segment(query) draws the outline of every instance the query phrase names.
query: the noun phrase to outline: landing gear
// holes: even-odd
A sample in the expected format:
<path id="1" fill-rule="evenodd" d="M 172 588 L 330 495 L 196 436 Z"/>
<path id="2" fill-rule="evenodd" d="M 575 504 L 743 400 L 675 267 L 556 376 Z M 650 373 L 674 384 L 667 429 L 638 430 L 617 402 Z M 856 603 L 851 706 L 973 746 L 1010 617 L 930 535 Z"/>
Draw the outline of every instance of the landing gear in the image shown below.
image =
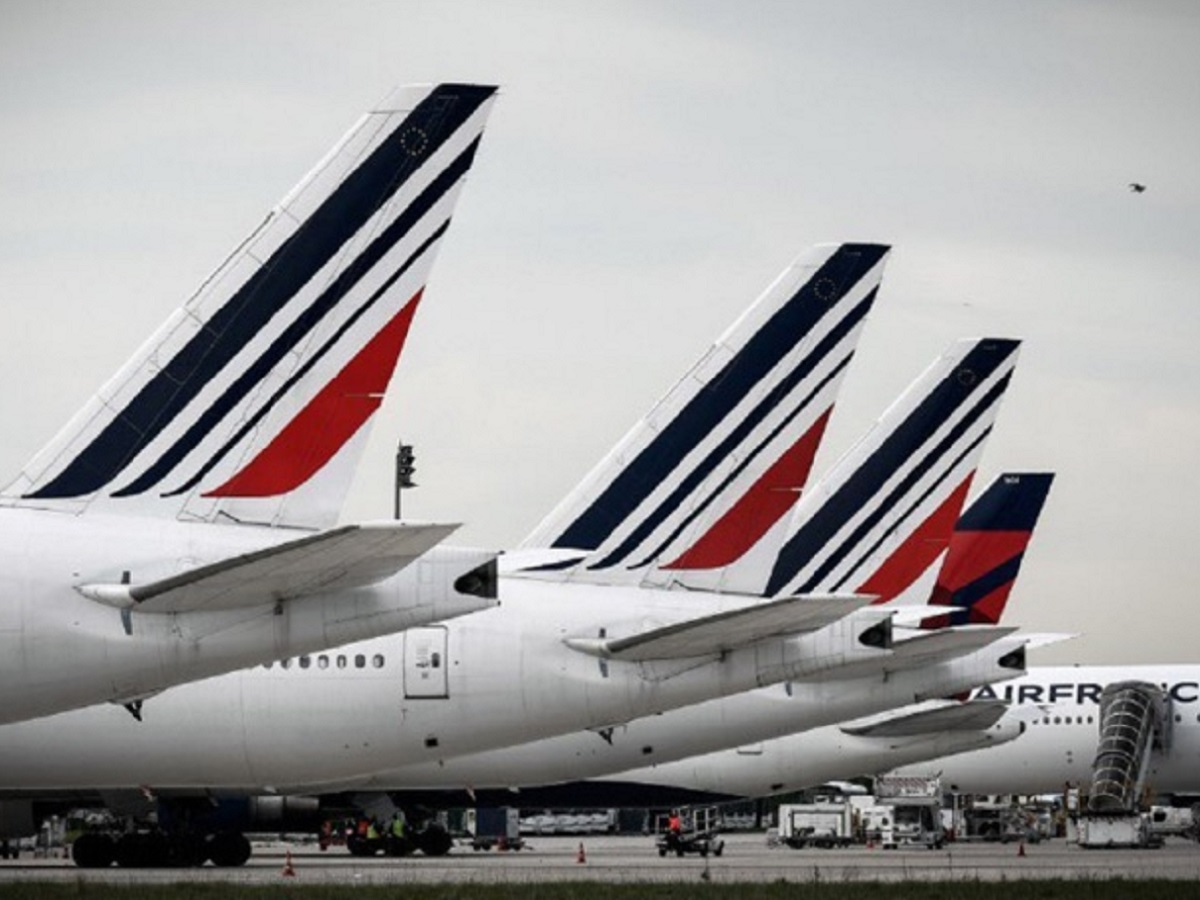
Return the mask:
<path id="1" fill-rule="evenodd" d="M 453 846 L 453 839 L 447 830 L 437 822 L 429 822 L 423 829 L 414 833 L 412 837 L 415 844 L 426 856 L 437 857 L 443 856 L 449 853 Z"/>
<path id="2" fill-rule="evenodd" d="M 251 855 L 251 843 L 239 832 L 223 832 L 207 836 L 193 833 L 169 835 L 159 831 L 126 832 L 115 839 L 105 833 L 85 833 L 73 843 L 72 857 L 79 868 L 107 868 L 114 863 L 123 868 L 198 867 L 210 859 L 218 867 L 235 867 L 244 865 Z"/>
<path id="3" fill-rule="evenodd" d="M 72 846 L 71 854 L 77 866 L 81 868 L 106 868 L 112 865 L 115 858 L 115 842 L 107 834 L 91 833 L 85 833 L 75 840 Z"/>
<path id="4" fill-rule="evenodd" d="M 217 867 L 236 867 L 244 865 L 250 857 L 252 850 L 250 843 L 241 832 L 221 832 L 210 837 L 207 844 L 208 856 Z"/>

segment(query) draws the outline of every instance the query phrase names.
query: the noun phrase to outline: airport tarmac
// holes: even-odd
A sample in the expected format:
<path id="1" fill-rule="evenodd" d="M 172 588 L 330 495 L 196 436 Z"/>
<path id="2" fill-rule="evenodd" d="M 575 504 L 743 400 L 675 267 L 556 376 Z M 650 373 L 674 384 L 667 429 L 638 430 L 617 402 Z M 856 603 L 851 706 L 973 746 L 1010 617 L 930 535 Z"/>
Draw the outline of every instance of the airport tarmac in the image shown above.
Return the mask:
<path id="1" fill-rule="evenodd" d="M 1026 846 L 1022 856 L 1016 844 L 959 844 L 940 851 L 918 850 L 889 851 L 857 847 L 846 850 L 796 850 L 768 846 L 762 834 L 728 835 L 724 853 L 719 857 L 659 857 L 651 837 L 571 836 L 530 837 L 527 850 L 477 852 L 461 845 L 443 859 L 422 857 L 355 859 L 339 847 L 323 852 L 310 845 L 257 844 L 252 860 L 242 869 L 218 869 L 208 865 L 199 869 L 81 870 L 65 859 L 28 859 L 0 862 L 0 884 L 22 881 L 75 881 L 127 884 L 194 882 L 267 884 L 522 883 L 573 881 L 591 881 L 612 883 L 709 881 L 719 883 L 789 881 L 822 882 L 1055 879 L 1162 878 L 1200 881 L 1200 844 L 1170 839 L 1164 848 L 1153 850 L 1082 850 L 1061 840 Z M 282 875 L 289 849 L 295 876 Z M 581 843 L 585 861 L 577 861 Z"/>

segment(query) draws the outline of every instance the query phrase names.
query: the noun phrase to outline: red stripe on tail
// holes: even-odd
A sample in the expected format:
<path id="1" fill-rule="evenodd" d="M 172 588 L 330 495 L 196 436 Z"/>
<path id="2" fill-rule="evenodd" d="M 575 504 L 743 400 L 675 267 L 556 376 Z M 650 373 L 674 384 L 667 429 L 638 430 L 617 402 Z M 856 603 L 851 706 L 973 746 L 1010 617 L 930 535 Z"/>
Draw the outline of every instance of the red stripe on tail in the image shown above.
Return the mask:
<path id="1" fill-rule="evenodd" d="M 379 406 L 397 362 L 422 293 L 422 288 L 278 434 L 253 460 L 222 485 L 203 496 L 212 497 L 266 497 L 284 494 L 302 485 L 326 464 L 370 417 Z"/>
<path id="2" fill-rule="evenodd" d="M 663 569 L 712 569 L 730 565 L 747 552 L 799 499 L 800 491 L 807 482 L 813 462 L 831 412 L 831 406 L 792 447 L 788 449 L 724 515 L 688 549 Z"/>
<path id="3" fill-rule="evenodd" d="M 1031 531 L 1001 531 L 979 530 L 975 531 L 956 531 L 951 541 L 950 550 L 938 578 L 938 590 L 951 595 L 1024 551 L 1031 537 Z"/>
<path id="4" fill-rule="evenodd" d="M 876 572 L 857 588 L 857 593 L 879 595 L 878 603 L 888 602 L 896 597 L 918 579 L 948 546 L 966 498 L 973 475 L 973 471 L 930 516 L 888 557 Z"/>

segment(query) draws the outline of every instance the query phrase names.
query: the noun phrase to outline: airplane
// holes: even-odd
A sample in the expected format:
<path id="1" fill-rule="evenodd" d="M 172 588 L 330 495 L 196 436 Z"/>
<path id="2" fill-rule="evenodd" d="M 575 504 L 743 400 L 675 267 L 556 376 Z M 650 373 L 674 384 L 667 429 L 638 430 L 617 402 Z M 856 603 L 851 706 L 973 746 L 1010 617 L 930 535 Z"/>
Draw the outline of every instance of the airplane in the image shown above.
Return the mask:
<path id="1" fill-rule="evenodd" d="M 442 84 L 400 88 L 367 112 L 202 285 L 0 494 L 0 722 L 12 722 L 110 700 L 138 716 L 146 698 L 170 686 L 297 654 L 308 653 L 491 607 L 495 600 L 494 553 L 439 546 L 457 524 L 371 522 L 336 525 L 373 413 L 382 401 L 495 99 L 495 86 Z"/>
<path id="2" fill-rule="evenodd" d="M 1160 664 L 1156 665 L 1086 665 L 1031 668 L 1024 676 L 1003 686 L 986 686 L 976 691 L 973 698 L 1006 702 L 1025 714 L 1026 727 L 1020 739 L 1005 745 L 925 760 L 918 765 L 922 773 L 940 772 L 945 789 L 958 793 L 1007 794 L 1061 793 L 1068 784 L 1087 789 L 1091 786 L 1100 737 L 1100 698 L 1106 686 L 1131 682 L 1157 686 L 1162 692 L 1164 703 L 1161 720 L 1155 725 L 1156 745 L 1148 757 L 1143 780 L 1157 794 L 1200 795 L 1200 667 L 1194 664 Z"/>
<path id="3" fill-rule="evenodd" d="M 549 580 L 531 577 L 530 555 L 524 553 L 505 587 L 505 606 L 422 633 L 409 630 L 401 639 L 363 644 L 343 657 L 318 657 L 189 686 L 160 699 L 135 732 L 95 709 L 50 720 L 44 729 L 18 726 L 0 735 L 0 770 L 12 773 L 4 785 L 14 791 L 153 785 L 160 797 L 177 790 L 250 793 L 269 788 L 280 795 L 360 781 L 365 774 L 406 762 L 447 760 L 462 754 L 586 728 L 600 728 L 723 693 L 737 693 L 770 681 L 830 682 L 845 673 L 882 675 L 894 655 L 886 649 L 892 611 L 864 606 L 868 597 L 822 593 L 834 583 L 879 569 L 879 558 L 906 544 L 923 552 L 920 531 L 972 469 L 971 455 L 987 435 L 1016 360 L 1017 341 L 986 339 L 960 342 L 943 355 L 889 413 L 906 424 L 876 453 L 860 445 L 843 458 L 850 467 L 872 459 L 865 476 L 842 470 L 815 497 L 843 503 L 844 523 L 823 517 L 819 546 L 809 547 L 790 537 L 771 572 L 789 586 L 775 598 Z M 999 641 L 1012 631 L 973 628 L 946 632 L 887 668 L 887 677 Z M 32 744 L 71 743 L 71 735 L 87 734 L 90 755 L 86 773 L 52 753 L 31 757 Z M 351 652 L 381 669 L 400 663 L 400 674 L 348 668 Z M 794 604 L 805 611 L 807 629 L 779 617 Z M 848 292 L 868 290 L 858 282 L 877 268 L 871 264 L 843 285 Z M 799 530 L 808 522 L 805 497 L 792 512 Z M 789 584 L 806 577 L 806 593 L 793 594 Z M 992 665 L 983 681 L 1009 673 Z M 1017 660 L 1018 642 L 1002 655 Z M 822 284 L 821 269 L 808 282 Z"/>

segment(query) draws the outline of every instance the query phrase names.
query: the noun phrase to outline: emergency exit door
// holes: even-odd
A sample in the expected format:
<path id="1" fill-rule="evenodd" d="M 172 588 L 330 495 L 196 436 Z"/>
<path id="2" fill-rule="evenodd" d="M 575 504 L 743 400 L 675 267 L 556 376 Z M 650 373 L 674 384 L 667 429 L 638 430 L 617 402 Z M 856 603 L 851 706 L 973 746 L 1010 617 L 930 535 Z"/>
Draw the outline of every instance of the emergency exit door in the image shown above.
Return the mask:
<path id="1" fill-rule="evenodd" d="M 447 648 L 448 632 L 444 626 L 411 628 L 404 632 L 404 685 L 405 697 L 409 699 L 434 698 L 448 698 Z"/>

